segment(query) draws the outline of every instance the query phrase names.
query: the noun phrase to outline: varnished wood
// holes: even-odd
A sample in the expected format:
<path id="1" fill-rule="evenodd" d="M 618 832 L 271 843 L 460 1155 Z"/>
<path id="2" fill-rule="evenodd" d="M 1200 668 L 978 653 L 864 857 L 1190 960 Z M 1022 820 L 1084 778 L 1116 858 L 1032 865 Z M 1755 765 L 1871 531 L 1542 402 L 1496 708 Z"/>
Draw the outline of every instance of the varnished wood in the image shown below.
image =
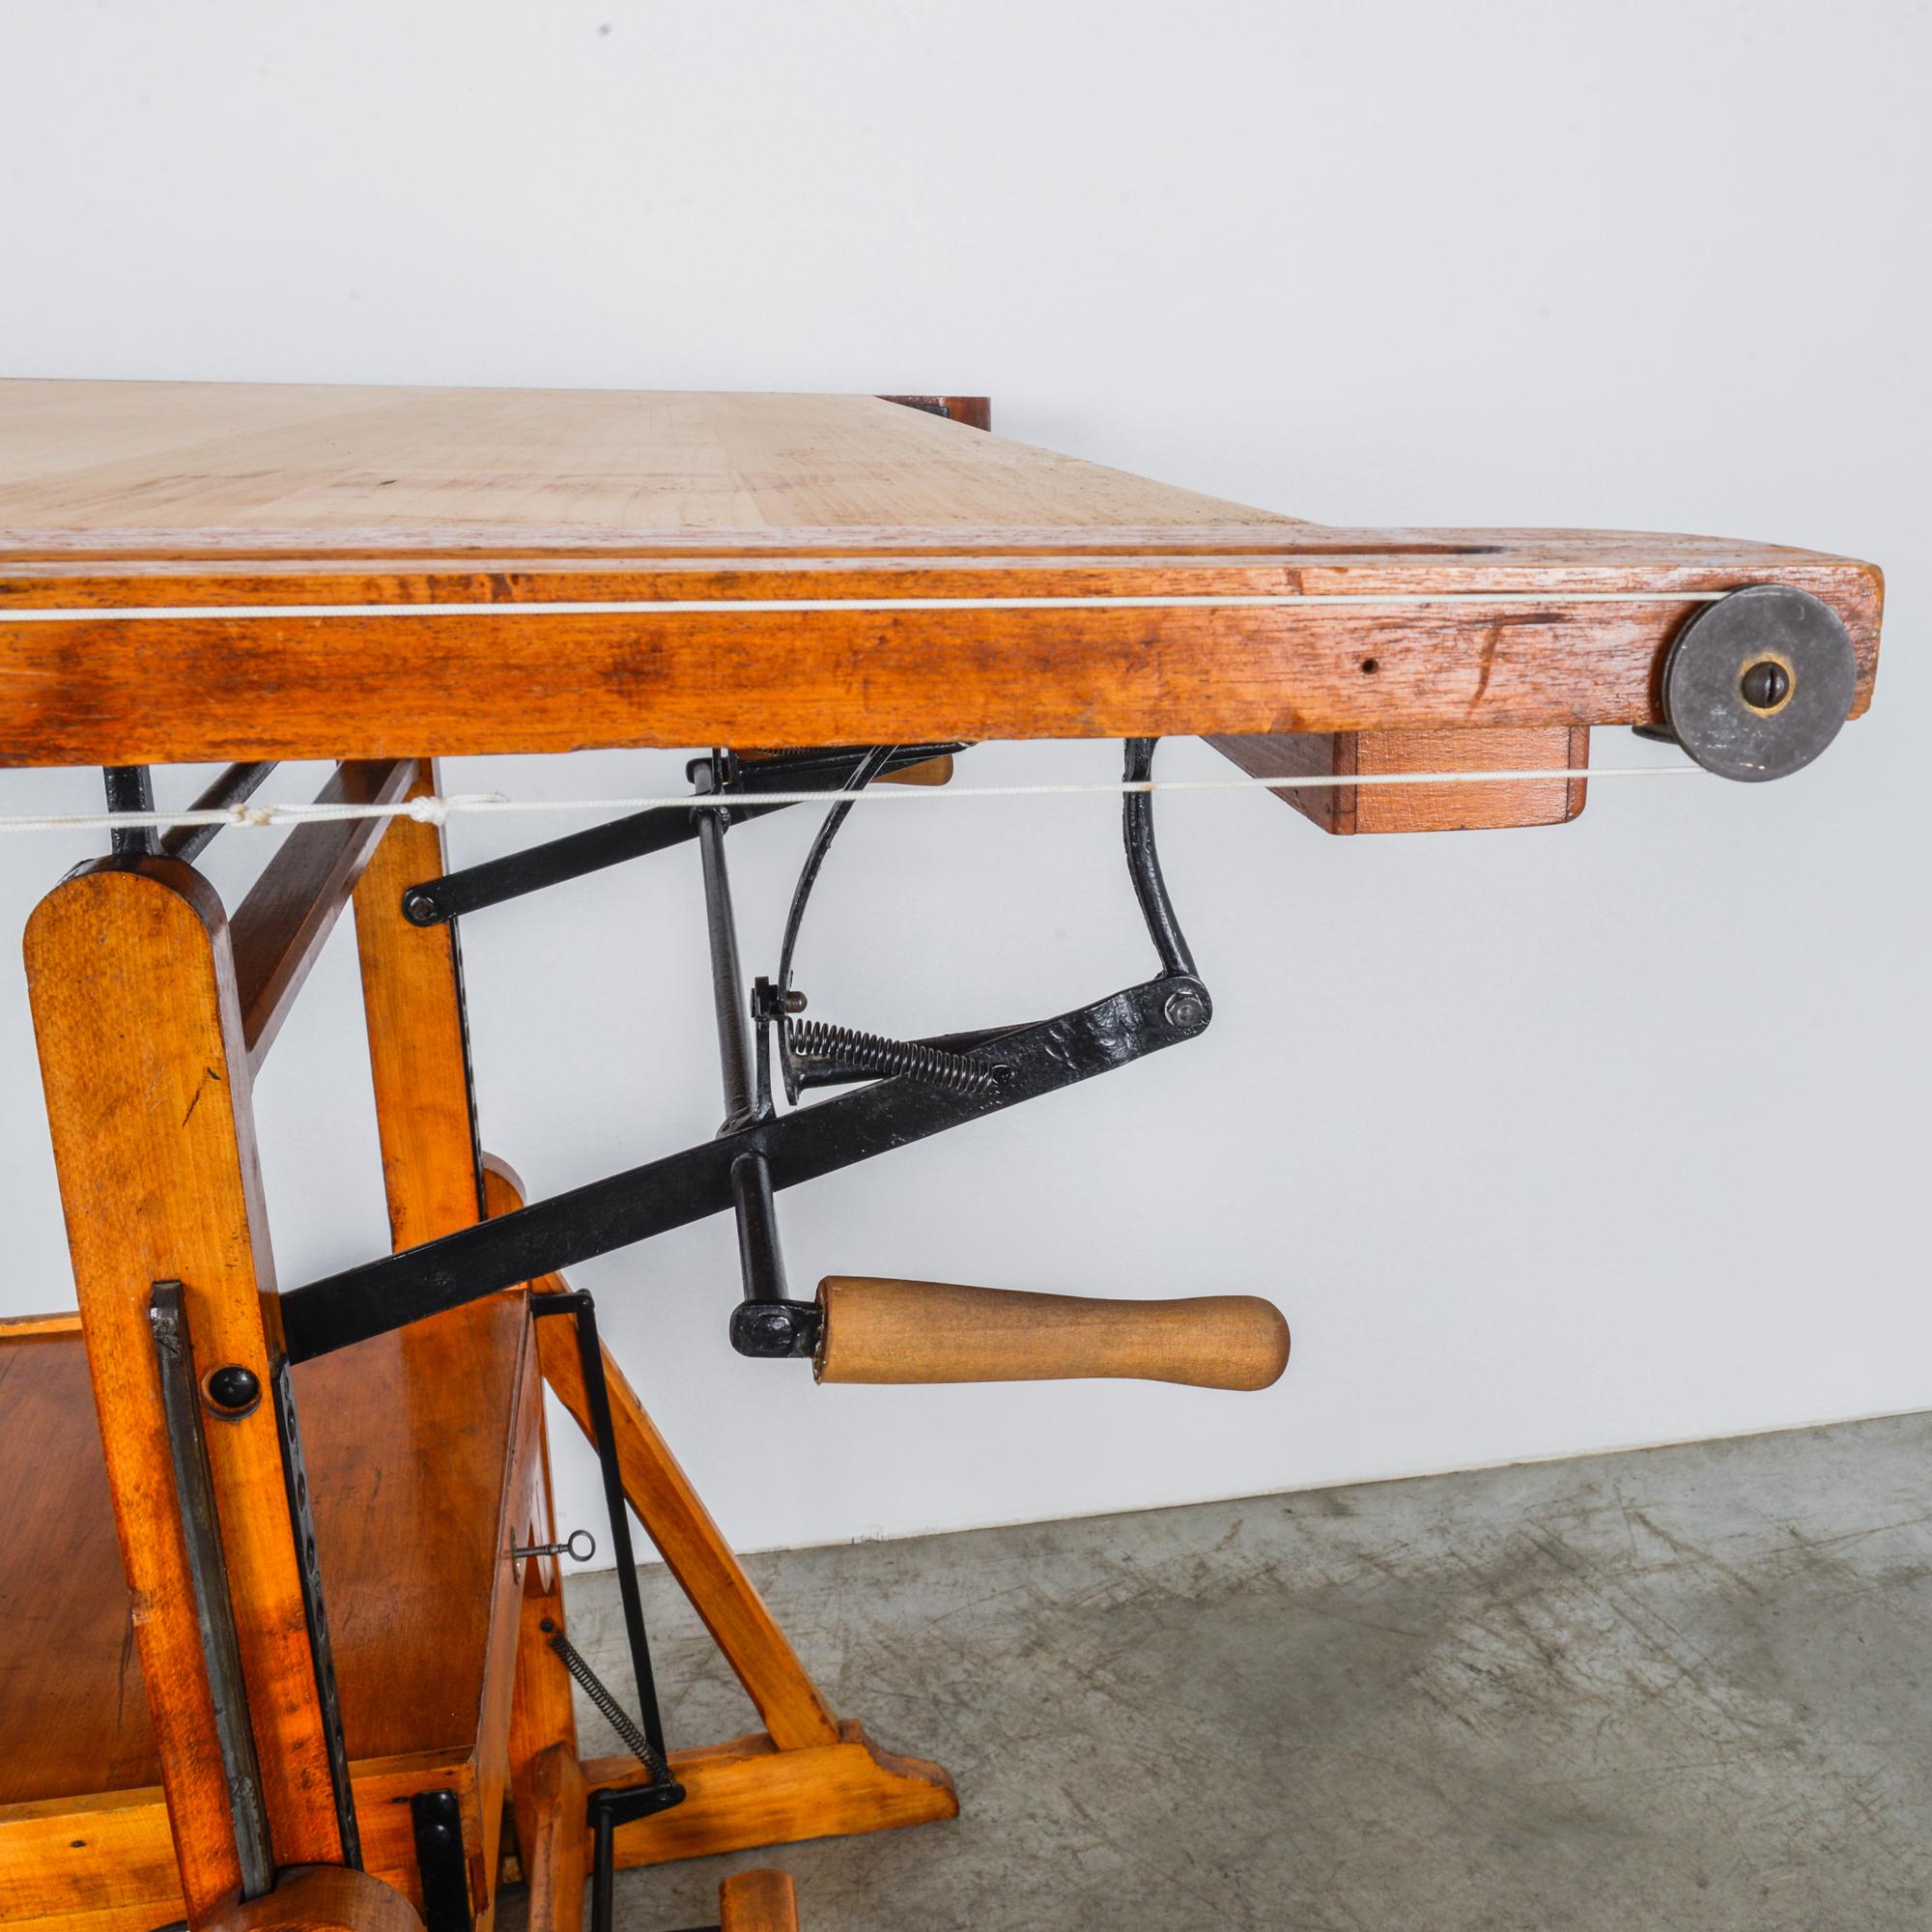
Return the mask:
<path id="1" fill-rule="evenodd" d="M 1215 1295 L 1151 1300 L 1060 1295 L 887 1278 L 829 1277 L 818 1285 L 824 1322 L 814 1372 L 822 1383 L 927 1383 L 1105 1378 L 1143 1378 L 1231 1390 L 1258 1390 L 1271 1385 L 1286 1369 L 1291 1345 L 1287 1323 L 1273 1304 L 1253 1295 Z"/>
<path id="2" fill-rule="evenodd" d="M 624 1491 L 641 1524 L 749 1694 L 773 1739 L 784 1749 L 835 1745 L 840 1737 L 838 1720 L 607 1348 L 604 1364 Z M 555 1321 L 537 1324 L 544 1378 L 588 1436 L 591 1432 L 582 1366 L 571 1328 Z M 524 1191 L 513 1171 L 497 1156 L 486 1158 L 486 1194 L 492 1214 L 511 1212 L 524 1204 Z M 554 1275 L 530 1285 L 536 1293 L 560 1292 L 566 1285 Z"/>
<path id="3" fill-rule="evenodd" d="M 622 745 L 801 744 L 1656 723 L 1660 656 L 1695 605 L 1675 594 L 1774 581 L 1816 592 L 1843 616 L 1859 653 L 1858 711 L 1875 673 L 1882 581 L 1872 566 L 1796 550 L 1705 538 L 1598 532 L 1350 530 L 1321 526 L 1148 482 L 868 397 L 667 395 L 23 383 L 0 385 L 0 763 L 43 764 L 533 752 Z M 943 609 L 526 612 L 527 603 L 859 600 L 946 599 Z M 987 608 L 987 598 L 1287 597 L 1287 605 L 1107 609 Z M 373 614 L 172 616 L 168 609 L 279 605 L 384 606 Z M 6 610 L 157 611 L 115 621 L 6 622 Z M 1583 603 L 1577 594 L 1634 591 L 1672 601 Z M 1389 606 L 1359 601 L 1388 593 L 1466 600 Z M 444 616 L 412 608 L 435 603 L 479 607 Z"/>
<path id="4" fill-rule="evenodd" d="M 80 1330 L 80 1319 L 77 1310 L 56 1314 L 15 1316 L 0 1318 L 0 1345 L 13 1341 L 49 1335 L 77 1335 Z"/>
<path id="5" fill-rule="evenodd" d="M 444 843 L 440 827 L 400 816 L 390 822 L 355 890 L 354 907 L 385 1192 L 393 1245 L 401 1250 L 473 1224 L 482 1214 L 482 1186 L 473 1118 L 472 1085 L 462 989 L 460 944 L 455 923 L 417 928 L 402 917 L 401 904 L 406 889 L 444 871 Z M 405 795 L 413 798 L 434 789 L 436 769 L 424 759 Z"/>
<path id="6" fill-rule="evenodd" d="M 278 1309 L 254 1146 L 249 1070 L 225 922 L 211 887 L 178 861 L 103 861 L 75 872 L 35 909 L 25 949 L 48 1114 L 126 1574 L 144 1611 L 133 1623 L 193 1922 L 241 1881 L 181 1530 L 148 1314 L 153 1282 L 181 1280 L 198 1378 L 226 1363 L 250 1368 L 266 1392 L 280 1347 Z M 252 1411 L 205 1432 L 267 1816 L 278 1863 L 335 1862 L 343 1858 L 273 1408 L 266 1399 Z"/>
<path id="7" fill-rule="evenodd" d="M 403 1894 L 366 1872 L 340 1866 L 306 1866 L 282 1870 L 272 1891 L 252 1900 L 230 1899 L 209 1921 L 213 1932 L 421 1932 L 421 1920 Z"/>
<path id="8" fill-rule="evenodd" d="M 763 1868 L 730 1875 L 720 1886 L 720 1932 L 798 1932 L 799 1923 L 795 1885 L 789 1873 Z"/>
<path id="9" fill-rule="evenodd" d="M 289 1009 L 385 827 L 382 819 L 363 819 L 303 825 L 293 828 L 234 914 L 231 934 L 243 1027 L 251 1069 L 259 1070 Z M 414 774 L 412 760 L 393 760 L 370 764 L 343 764 L 326 782 L 316 800 L 320 805 L 390 804 L 402 795 Z"/>
<path id="10" fill-rule="evenodd" d="M 1580 775 L 1588 766 L 1589 733 L 1587 726 L 1289 734 L 1262 737 L 1211 737 L 1208 741 L 1252 777 L 1334 777 L 1400 773 L 1573 769 Z M 1496 829 L 1567 823 L 1581 812 L 1586 799 L 1586 779 L 1500 781 L 1478 784 L 1341 786 L 1286 790 L 1274 794 L 1327 832 L 1340 834 Z"/>
<path id="11" fill-rule="evenodd" d="M 159 1788 L 152 1787 L 0 1807 L 0 1924 L 41 1932 L 148 1932 L 182 1918 L 185 1912 L 166 1808 Z M 477 1843 L 481 1831 L 472 1768 L 466 1758 L 423 1754 L 356 1764 L 355 1780 L 366 1868 L 420 1905 L 410 1800 L 418 1791 L 452 1789 L 457 1795 L 466 1843 Z"/>
<path id="12" fill-rule="evenodd" d="M 861 1724 L 848 1719 L 841 1725 L 839 1744 L 805 1749 L 779 1750 L 767 1735 L 755 1734 L 695 1751 L 672 1750 L 670 1768 L 687 1792 L 686 1802 L 667 1812 L 617 1829 L 617 1862 L 629 1866 L 947 1820 L 958 1814 L 958 1801 L 950 1776 L 932 1762 L 890 1752 L 870 1741 Z M 591 1786 L 636 1782 L 640 1776 L 632 1760 L 591 1759 L 583 1769 Z"/>
<path id="13" fill-rule="evenodd" d="M 538 1386 L 525 1316 L 513 1297 L 462 1309 L 467 1369 L 464 1378 L 425 1389 L 398 1336 L 380 1338 L 297 1367 L 295 1374 L 347 1742 L 358 1766 L 426 1754 L 458 1761 L 474 1749 L 488 1704 L 508 1690 L 496 1597 L 506 1579 L 520 1592 L 517 1568 L 508 1561 L 508 1483 L 526 1502 L 535 1476 L 526 1431 Z M 134 1633 L 81 1338 L 70 1332 L 0 1340 L 0 1838 L 9 1806 L 147 1787 L 160 1772 L 132 1643 Z"/>
<path id="14" fill-rule="evenodd" d="M 947 419 L 983 431 L 991 429 L 991 401 L 985 396 L 941 395 L 887 395 L 884 400 L 943 414 Z"/>
<path id="15" fill-rule="evenodd" d="M 586 1872 L 585 1778 L 573 1747 L 555 1743 L 539 1753 L 529 1768 L 527 1810 L 519 1806 L 519 1841 L 528 1891 L 528 1932 L 578 1932 L 582 1922 L 583 1893 Z"/>

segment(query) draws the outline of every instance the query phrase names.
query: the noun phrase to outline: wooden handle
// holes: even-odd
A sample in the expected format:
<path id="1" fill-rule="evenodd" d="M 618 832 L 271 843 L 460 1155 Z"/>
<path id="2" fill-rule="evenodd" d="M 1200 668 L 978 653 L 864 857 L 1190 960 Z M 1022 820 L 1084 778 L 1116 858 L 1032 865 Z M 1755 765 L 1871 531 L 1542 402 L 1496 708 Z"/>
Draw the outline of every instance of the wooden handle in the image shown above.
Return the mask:
<path id="1" fill-rule="evenodd" d="M 1276 1306 L 1256 1296 L 1217 1295 L 1157 1300 L 1081 1297 L 882 1278 L 828 1277 L 818 1287 L 824 1321 L 815 1367 L 819 1381 L 856 1383 L 933 1383 L 1088 1378 L 1135 1378 L 1235 1390 L 1258 1390 L 1272 1384 L 1285 1370 L 1290 1350 L 1289 1327 Z"/>

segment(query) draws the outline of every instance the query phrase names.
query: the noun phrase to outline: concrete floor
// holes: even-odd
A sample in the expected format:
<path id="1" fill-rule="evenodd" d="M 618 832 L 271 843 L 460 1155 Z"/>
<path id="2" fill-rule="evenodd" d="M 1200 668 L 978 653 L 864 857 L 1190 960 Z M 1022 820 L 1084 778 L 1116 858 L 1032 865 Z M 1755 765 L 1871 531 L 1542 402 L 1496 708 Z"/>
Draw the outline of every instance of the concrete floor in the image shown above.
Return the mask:
<path id="1" fill-rule="evenodd" d="M 1134 1928 L 1367 1928 L 1367 1932 L 1920 1931 L 1932 1920 L 1932 1414 L 1616 1457 L 754 1558 L 749 1566 L 838 1708 L 895 1747 L 940 1758 L 956 1775 L 964 1814 L 954 1823 L 619 1875 L 617 1915 L 626 1932 L 713 1921 L 718 1877 L 745 1864 L 779 1863 L 797 1877 L 806 1932 L 1134 1932 Z M 645 1577 L 671 1742 L 692 1744 L 755 1727 L 748 1706 L 660 1571 Z M 579 1578 L 571 1602 L 578 1640 L 626 1684 L 612 1577 Z M 615 1747 L 588 1721 L 587 1747 Z"/>

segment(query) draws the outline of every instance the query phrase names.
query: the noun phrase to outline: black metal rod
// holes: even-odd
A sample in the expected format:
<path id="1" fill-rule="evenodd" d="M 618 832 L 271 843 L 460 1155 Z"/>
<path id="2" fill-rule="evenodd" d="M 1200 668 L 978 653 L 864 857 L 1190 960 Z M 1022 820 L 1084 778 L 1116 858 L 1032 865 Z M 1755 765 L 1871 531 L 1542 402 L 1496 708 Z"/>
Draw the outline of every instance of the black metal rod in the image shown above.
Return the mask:
<path id="1" fill-rule="evenodd" d="M 155 811 L 151 771 L 146 765 L 102 767 L 106 806 L 110 812 L 143 813 Z M 161 850 L 156 827 L 117 827 L 110 832 L 111 849 L 116 855 L 154 856 Z"/>
<path id="2" fill-rule="evenodd" d="M 164 1281 L 152 1284 L 150 1314 L 182 1529 L 234 1833 L 243 1897 L 256 1898 L 273 1889 L 275 1869 L 205 1441 L 181 1282 Z"/>
<path id="3" fill-rule="evenodd" d="M 1123 836 L 1130 877 L 1150 934 L 1166 974 L 1194 976 L 1195 965 L 1168 894 L 1155 844 L 1151 792 L 1126 793 L 1123 805 Z M 1156 739 L 1141 738 L 1125 740 L 1124 779 L 1129 782 L 1146 782 L 1151 777 Z"/>
<path id="4" fill-rule="evenodd" d="M 404 915 L 416 924 L 435 924 L 685 842 L 696 837 L 696 820 L 706 814 L 665 807 L 642 811 L 421 882 L 405 894 Z M 754 796 L 760 791 L 844 788 L 862 753 L 848 748 L 836 748 L 732 765 L 730 816 L 738 823 L 787 808 L 781 803 L 765 803 Z M 889 762 L 895 769 L 963 749 L 955 744 L 900 748 Z"/>
<path id="5" fill-rule="evenodd" d="M 756 1110 L 751 1014 L 738 944 L 724 844 L 728 815 L 708 810 L 695 814 L 703 871 L 707 935 L 714 995 L 714 1007 L 727 1130 L 751 1121 Z"/>
<path id="6" fill-rule="evenodd" d="M 788 1294 L 782 1250 L 778 1232 L 770 1165 L 762 1153 L 751 1151 L 739 1155 L 731 1164 L 729 1175 L 739 1242 L 743 1297 L 748 1301 L 786 1301 Z"/>
<path id="7" fill-rule="evenodd" d="M 614 1839 L 615 1820 L 610 1808 L 592 1804 L 591 1820 L 594 1835 L 591 1897 L 591 1932 L 613 1932 L 614 1901 Z"/>
<path id="8" fill-rule="evenodd" d="M 275 768 L 276 761 L 231 764 L 194 800 L 191 810 L 224 810 L 249 799 Z M 166 856 L 191 863 L 209 845 L 223 827 L 218 824 L 172 827 L 161 838 L 161 849 Z"/>
<path id="9" fill-rule="evenodd" d="M 666 1758 L 666 1747 L 639 1591 L 628 1513 L 592 1297 L 579 1291 L 565 1295 L 531 1297 L 532 1312 L 542 1315 L 569 1312 L 574 1318 L 584 1387 L 611 1526 L 611 1544 L 633 1669 L 642 1733 L 662 1765 Z"/>
<path id="10" fill-rule="evenodd" d="M 733 1208 L 732 1162 L 749 1151 L 764 1155 L 774 1190 L 796 1185 L 1122 1065 L 1204 1031 L 1212 1013 L 1206 987 L 1189 978 L 1151 980 L 1075 1010 L 1014 1032 L 976 1053 L 1001 1075 L 992 1093 L 961 1094 L 904 1080 L 881 1080 L 780 1119 L 762 1121 L 659 1159 L 286 1293 L 280 1304 L 289 1355 L 298 1363 Z M 1189 996 L 1168 1010 L 1177 991 Z"/>

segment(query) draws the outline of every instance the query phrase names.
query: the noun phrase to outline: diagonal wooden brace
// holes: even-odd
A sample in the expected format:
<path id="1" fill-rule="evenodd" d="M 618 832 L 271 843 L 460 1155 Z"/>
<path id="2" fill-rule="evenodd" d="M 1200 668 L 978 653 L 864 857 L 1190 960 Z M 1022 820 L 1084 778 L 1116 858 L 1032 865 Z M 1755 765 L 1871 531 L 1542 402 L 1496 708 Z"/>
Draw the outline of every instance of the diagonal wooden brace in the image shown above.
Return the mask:
<path id="1" fill-rule="evenodd" d="M 623 1487 L 632 1508 L 759 1713 L 767 1731 L 696 1751 L 672 1753 L 672 1766 L 690 1795 L 676 1809 L 618 1830 L 618 1863 L 639 1864 L 820 1836 L 861 1833 L 957 1816 L 958 1803 L 951 1777 L 940 1765 L 878 1750 L 856 1722 L 841 1723 L 813 1682 L 607 1348 L 604 1363 Z M 581 1363 L 571 1335 L 554 1321 L 537 1324 L 544 1378 L 587 1435 L 590 1432 Z M 485 1157 L 486 1201 L 492 1215 L 523 1206 L 522 1184 L 502 1161 Z M 563 1278 L 553 1275 L 529 1284 L 535 1293 L 564 1292 Z M 593 1783 L 620 1782 L 614 1764 L 592 1767 Z"/>

